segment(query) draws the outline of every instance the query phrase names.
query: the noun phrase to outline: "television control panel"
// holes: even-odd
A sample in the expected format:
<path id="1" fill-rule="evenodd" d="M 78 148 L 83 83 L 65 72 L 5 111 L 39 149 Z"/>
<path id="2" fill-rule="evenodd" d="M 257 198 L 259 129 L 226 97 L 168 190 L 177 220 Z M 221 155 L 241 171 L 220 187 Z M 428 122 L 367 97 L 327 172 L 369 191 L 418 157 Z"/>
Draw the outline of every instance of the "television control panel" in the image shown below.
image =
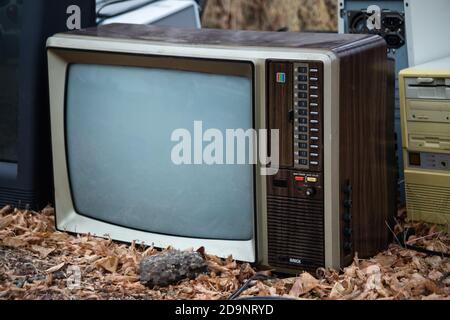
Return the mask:
<path id="1" fill-rule="evenodd" d="M 294 72 L 293 87 L 294 119 L 293 147 L 294 155 L 294 167 L 301 169 L 308 169 L 319 172 L 322 164 L 321 154 L 322 148 L 321 125 L 322 121 L 321 116 L 322 100 L 320 87 L 321 87 L 321 71 L 317 65 L 305 63 L 293 63 Z"/>
<path id="2" fill-rule="evenodd" d="M 268 121 L 267 128 L 272 129 L 278 129 L 280 137 L 280 168 L 303 170 L 317 172 L 321 172 L 323 167 L 323 66 L 321 62 L 313 61 L 270 61 L 268 65 Z"/>
<path id="3" fill-rule="evenodd" d="M 279 130 L 279 157 L 280 166 L 277 175 L 267 176 L 267 207 L 268 245 L 269 265 L 283 269 L 301 269 L 312 270 L 324 264 L 324 201 L 323 144 L 323 63 L 316 61 L 269 61 L 267 68 L 267 126 L 269 130 Z M 285 243 L 296 243 L 294 247 L 287 247 Z"/>

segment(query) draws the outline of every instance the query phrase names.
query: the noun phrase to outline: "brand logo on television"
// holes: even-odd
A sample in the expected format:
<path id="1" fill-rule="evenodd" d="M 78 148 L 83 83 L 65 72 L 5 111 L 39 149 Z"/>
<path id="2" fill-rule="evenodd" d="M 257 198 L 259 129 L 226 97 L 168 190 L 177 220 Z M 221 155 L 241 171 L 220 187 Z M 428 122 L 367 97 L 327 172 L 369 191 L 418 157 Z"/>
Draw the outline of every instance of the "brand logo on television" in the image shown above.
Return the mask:
<path id="1" fill-rule="evenodd" d="M 173 131 L 171 137 L 171 141 L 178 143 L 172 148 L 171 155 L 171 159 L 174 164 L 179 165 L 199 165 L 203 164 L 210 165 L 243 165 L 248 164 L 253 165 L 257 165 L 259 161 L 261 175 L 274 175 L 278 173 L 279 165 L 279 130 L 270 130 L 270 157 L 268 154 L 268 133 L 266 129 L 254 130 L 256 129 L 226 129 L 224 132 L 219 129 L 211 128 L 203 131 L 203 121 L 194 121 L 193 136 L 188 129 L 182 128 Z"/>
<path id="2" fill-rule="evenodd" d="M 302 264 L 302 260 L 298 258 L 289 258 L 289 263 L 293 264 L 300 265 Z"/>
<path id="3" fill-rule="evenodd" d="M 286 81 L 286 74 L 281 72 L 280 72 L 276 74 L 276 82 L 279 83 L 285 83 Z"/>

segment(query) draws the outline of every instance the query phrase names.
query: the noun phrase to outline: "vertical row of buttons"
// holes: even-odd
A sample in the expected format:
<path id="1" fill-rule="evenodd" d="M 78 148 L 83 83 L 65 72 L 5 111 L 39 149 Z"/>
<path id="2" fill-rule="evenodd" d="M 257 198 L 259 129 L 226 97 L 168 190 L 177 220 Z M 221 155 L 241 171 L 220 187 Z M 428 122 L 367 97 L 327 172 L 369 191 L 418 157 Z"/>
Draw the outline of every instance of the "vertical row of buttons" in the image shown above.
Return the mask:
<path id="1" fill-rule="evenodd" d="M 309 106 L 309 65 L 306 63 L 298 63 L 294 65 L 294 83 L 293 81 L 294 89 L 294 136 L 294 167 L 305 169 L 309 168 L 309 158 L 310 118 L 308 104 Z"/>
<path id="2" fill-rule="evenodd" d="M 311 169 L 320 167 L 320 147 L 321 143 L 320 112 L 320 99 L 321 101 L 319 86 L 319 69 L 311 67 L 308 74 L 309 78 L 309 120 L 310 124 L 309 128 L 310 132 L 310 143 L 309 147 L 310 157 L 310 162 L 309 162 Z"/>

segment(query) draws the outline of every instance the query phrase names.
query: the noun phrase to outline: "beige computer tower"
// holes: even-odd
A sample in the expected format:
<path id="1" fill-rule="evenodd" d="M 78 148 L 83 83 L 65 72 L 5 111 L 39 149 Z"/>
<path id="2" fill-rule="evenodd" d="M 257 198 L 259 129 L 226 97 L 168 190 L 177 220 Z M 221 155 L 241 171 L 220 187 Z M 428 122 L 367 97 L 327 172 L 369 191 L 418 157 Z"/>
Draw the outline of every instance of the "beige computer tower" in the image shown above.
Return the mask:
<path id="1" fill-rule="evenodd" d="M 406 195 L 408 218 L 412 220 L 416 220 L 439 224 L 448 226 L 450 221 L 450 57 L 400 71 L 400 88 L 403 146 L 404 158 Z"/>

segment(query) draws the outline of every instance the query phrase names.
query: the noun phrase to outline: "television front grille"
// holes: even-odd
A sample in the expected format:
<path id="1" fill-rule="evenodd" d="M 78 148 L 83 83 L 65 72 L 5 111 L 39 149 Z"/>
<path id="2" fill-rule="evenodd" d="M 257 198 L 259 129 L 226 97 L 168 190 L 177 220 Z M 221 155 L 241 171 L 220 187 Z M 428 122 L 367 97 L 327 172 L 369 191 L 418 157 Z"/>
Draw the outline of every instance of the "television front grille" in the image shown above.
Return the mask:
<path id="1" fill-rule="evenodd" d="M 37 210 L 42 209 L 46 204 L 40 202 L 37 193 L 32 191 L 26 191 L 18 189 L 6 188 L 0 188 L 0 209 L 7 205 L 10 205 L 20 209 L 28 209 Z"/>
<path id="2" fill-rule="evenodd" d="M 324 266 L 324 208 L 322 200 L 291 198 L 276 196 L 268 196 L 267 206 L 268 234 L 268 248 L 269 264 L 274 267 L 289 269 L 310 270 L 314 271 L 316 269 Z"/>

